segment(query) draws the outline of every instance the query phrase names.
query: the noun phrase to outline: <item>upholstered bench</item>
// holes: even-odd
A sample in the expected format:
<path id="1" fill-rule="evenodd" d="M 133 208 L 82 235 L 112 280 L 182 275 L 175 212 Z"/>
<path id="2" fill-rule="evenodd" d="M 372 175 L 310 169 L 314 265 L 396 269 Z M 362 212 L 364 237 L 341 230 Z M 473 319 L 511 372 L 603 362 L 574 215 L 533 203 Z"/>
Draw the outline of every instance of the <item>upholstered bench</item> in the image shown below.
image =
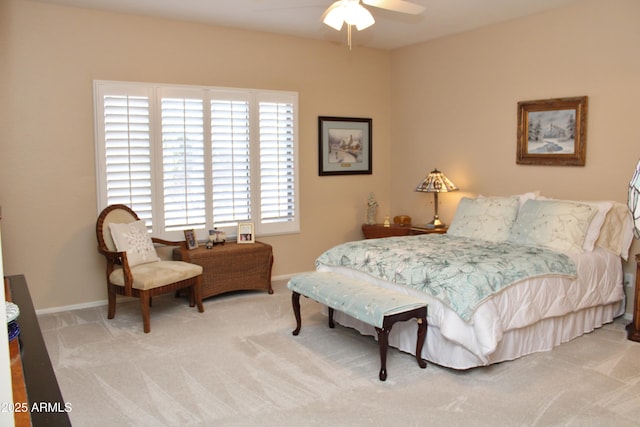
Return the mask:
<path id="1" fill-rule="evenodd" d="M 426 368 L 426 363 L 421 357 L 422 348 L 426 337 L 427 327 L 427 304 L 418 298 L 396 292 L 355 279 L 329 272 L 313 272 L 298 275 L 290 279 L 287 286 L 292 292 L 292 304 L 297 325 L 292 335 L 297 336 L 301 328 L 300 301 L 300 294 L 327 306 L 329 313 L 329 327 L 334 328 L 333 314 L 334 310 L 338 310 L 375 327 L 378 336 L 381 364 L 379 379 L 384 382 L 387 378 L 386 359 L 388 344 L 388 335 L 393 325 L 398 321 L 404 321 L 416 318 L 419 324 L 417 340 L 416 358 L 420 368 Z"/>

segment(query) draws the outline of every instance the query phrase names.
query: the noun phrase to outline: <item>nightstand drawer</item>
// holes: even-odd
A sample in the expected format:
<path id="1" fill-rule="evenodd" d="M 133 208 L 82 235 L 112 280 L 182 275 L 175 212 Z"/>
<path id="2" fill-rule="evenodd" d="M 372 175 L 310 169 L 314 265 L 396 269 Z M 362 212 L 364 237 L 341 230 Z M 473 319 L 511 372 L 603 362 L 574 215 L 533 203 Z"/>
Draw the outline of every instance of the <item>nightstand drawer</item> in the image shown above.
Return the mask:
<path id="1" fill-rule="evenodd" d="M 386 227 L 382 224 L 362 224 L 362 230 L 364 235 L 366 239 L 379 238 L 391 237 L 396 236 L 406 236 L 410 235 L 411 227 L 409 226 L 402 226 L 394 224 Z"/>

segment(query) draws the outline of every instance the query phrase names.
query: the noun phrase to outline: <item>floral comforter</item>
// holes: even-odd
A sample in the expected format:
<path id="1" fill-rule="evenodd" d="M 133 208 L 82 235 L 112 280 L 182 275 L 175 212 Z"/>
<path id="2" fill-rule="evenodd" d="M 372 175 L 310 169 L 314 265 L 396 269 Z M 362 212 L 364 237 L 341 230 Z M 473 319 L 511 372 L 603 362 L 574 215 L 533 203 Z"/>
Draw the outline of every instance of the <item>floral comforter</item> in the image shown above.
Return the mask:
<path id="1" fill-rule="evenodd" d="M 453 310 L 465 321 L 469 321 L 478 305 L 493 294 L 521 280 L 544 276 L 560 276 L 576 278 L 576 267 L 572 260 L 565 254 L 542 248 L 519 245 L 508 242 L 492 242 L 440 234 L 427 234 L 418 236 L 375 239 L 350 242 L 337 246 L 323 253 L 316 261 L 317 266 L 323 265 L 350 268 L 383 280 L 424 292 L 438 299 Z"/>

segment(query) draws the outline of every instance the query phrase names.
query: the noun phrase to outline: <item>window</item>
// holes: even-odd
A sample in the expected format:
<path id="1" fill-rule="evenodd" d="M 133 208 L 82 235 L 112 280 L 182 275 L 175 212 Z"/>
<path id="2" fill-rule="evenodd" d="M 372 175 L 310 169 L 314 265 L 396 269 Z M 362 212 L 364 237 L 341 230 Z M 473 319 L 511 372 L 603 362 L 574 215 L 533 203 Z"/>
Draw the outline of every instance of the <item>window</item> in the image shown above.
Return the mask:
<path id="1" fill-rule="evenodd" d="M 297 173 L 297 93 L 288 92 L 97 81 L 94 87 L 97 171 L 99 210 L 111 204 L 121 203 L 129 206 L 144 220 L 155 235 L 172 239 L 182 239 L 184 229 L 195 229 L 199 239 L 205 239 L 209 229 L 216 227 L 234 236 L 238 222 L 254 222 L 257 236 L 299 232 L 299 195 Z"/>

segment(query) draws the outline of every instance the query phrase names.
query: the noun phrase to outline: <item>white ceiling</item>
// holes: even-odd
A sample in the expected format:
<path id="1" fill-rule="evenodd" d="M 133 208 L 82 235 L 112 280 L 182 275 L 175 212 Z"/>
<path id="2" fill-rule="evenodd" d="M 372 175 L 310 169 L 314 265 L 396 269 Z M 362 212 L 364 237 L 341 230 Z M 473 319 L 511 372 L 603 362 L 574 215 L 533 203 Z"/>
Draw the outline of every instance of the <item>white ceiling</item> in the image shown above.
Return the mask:
<path id="1" fill-rule="evenodd" d="M 165 17 L 239 28 L 346 43 L 346 25 L 340 33 L 321 23 L 321 15 L 335 0 L 38 0 L 48 3 L 100 9 L 141 15 Z M 353 30 L 353 45 L 387 49 L 392 49 L 536 13 L 563 6 L 581 0 L 410 0 L 425 7 L 425 12 L 417 16 L 402 14 L 367 6 L 376 20 L 376 24 L 360 32 Z"/>

